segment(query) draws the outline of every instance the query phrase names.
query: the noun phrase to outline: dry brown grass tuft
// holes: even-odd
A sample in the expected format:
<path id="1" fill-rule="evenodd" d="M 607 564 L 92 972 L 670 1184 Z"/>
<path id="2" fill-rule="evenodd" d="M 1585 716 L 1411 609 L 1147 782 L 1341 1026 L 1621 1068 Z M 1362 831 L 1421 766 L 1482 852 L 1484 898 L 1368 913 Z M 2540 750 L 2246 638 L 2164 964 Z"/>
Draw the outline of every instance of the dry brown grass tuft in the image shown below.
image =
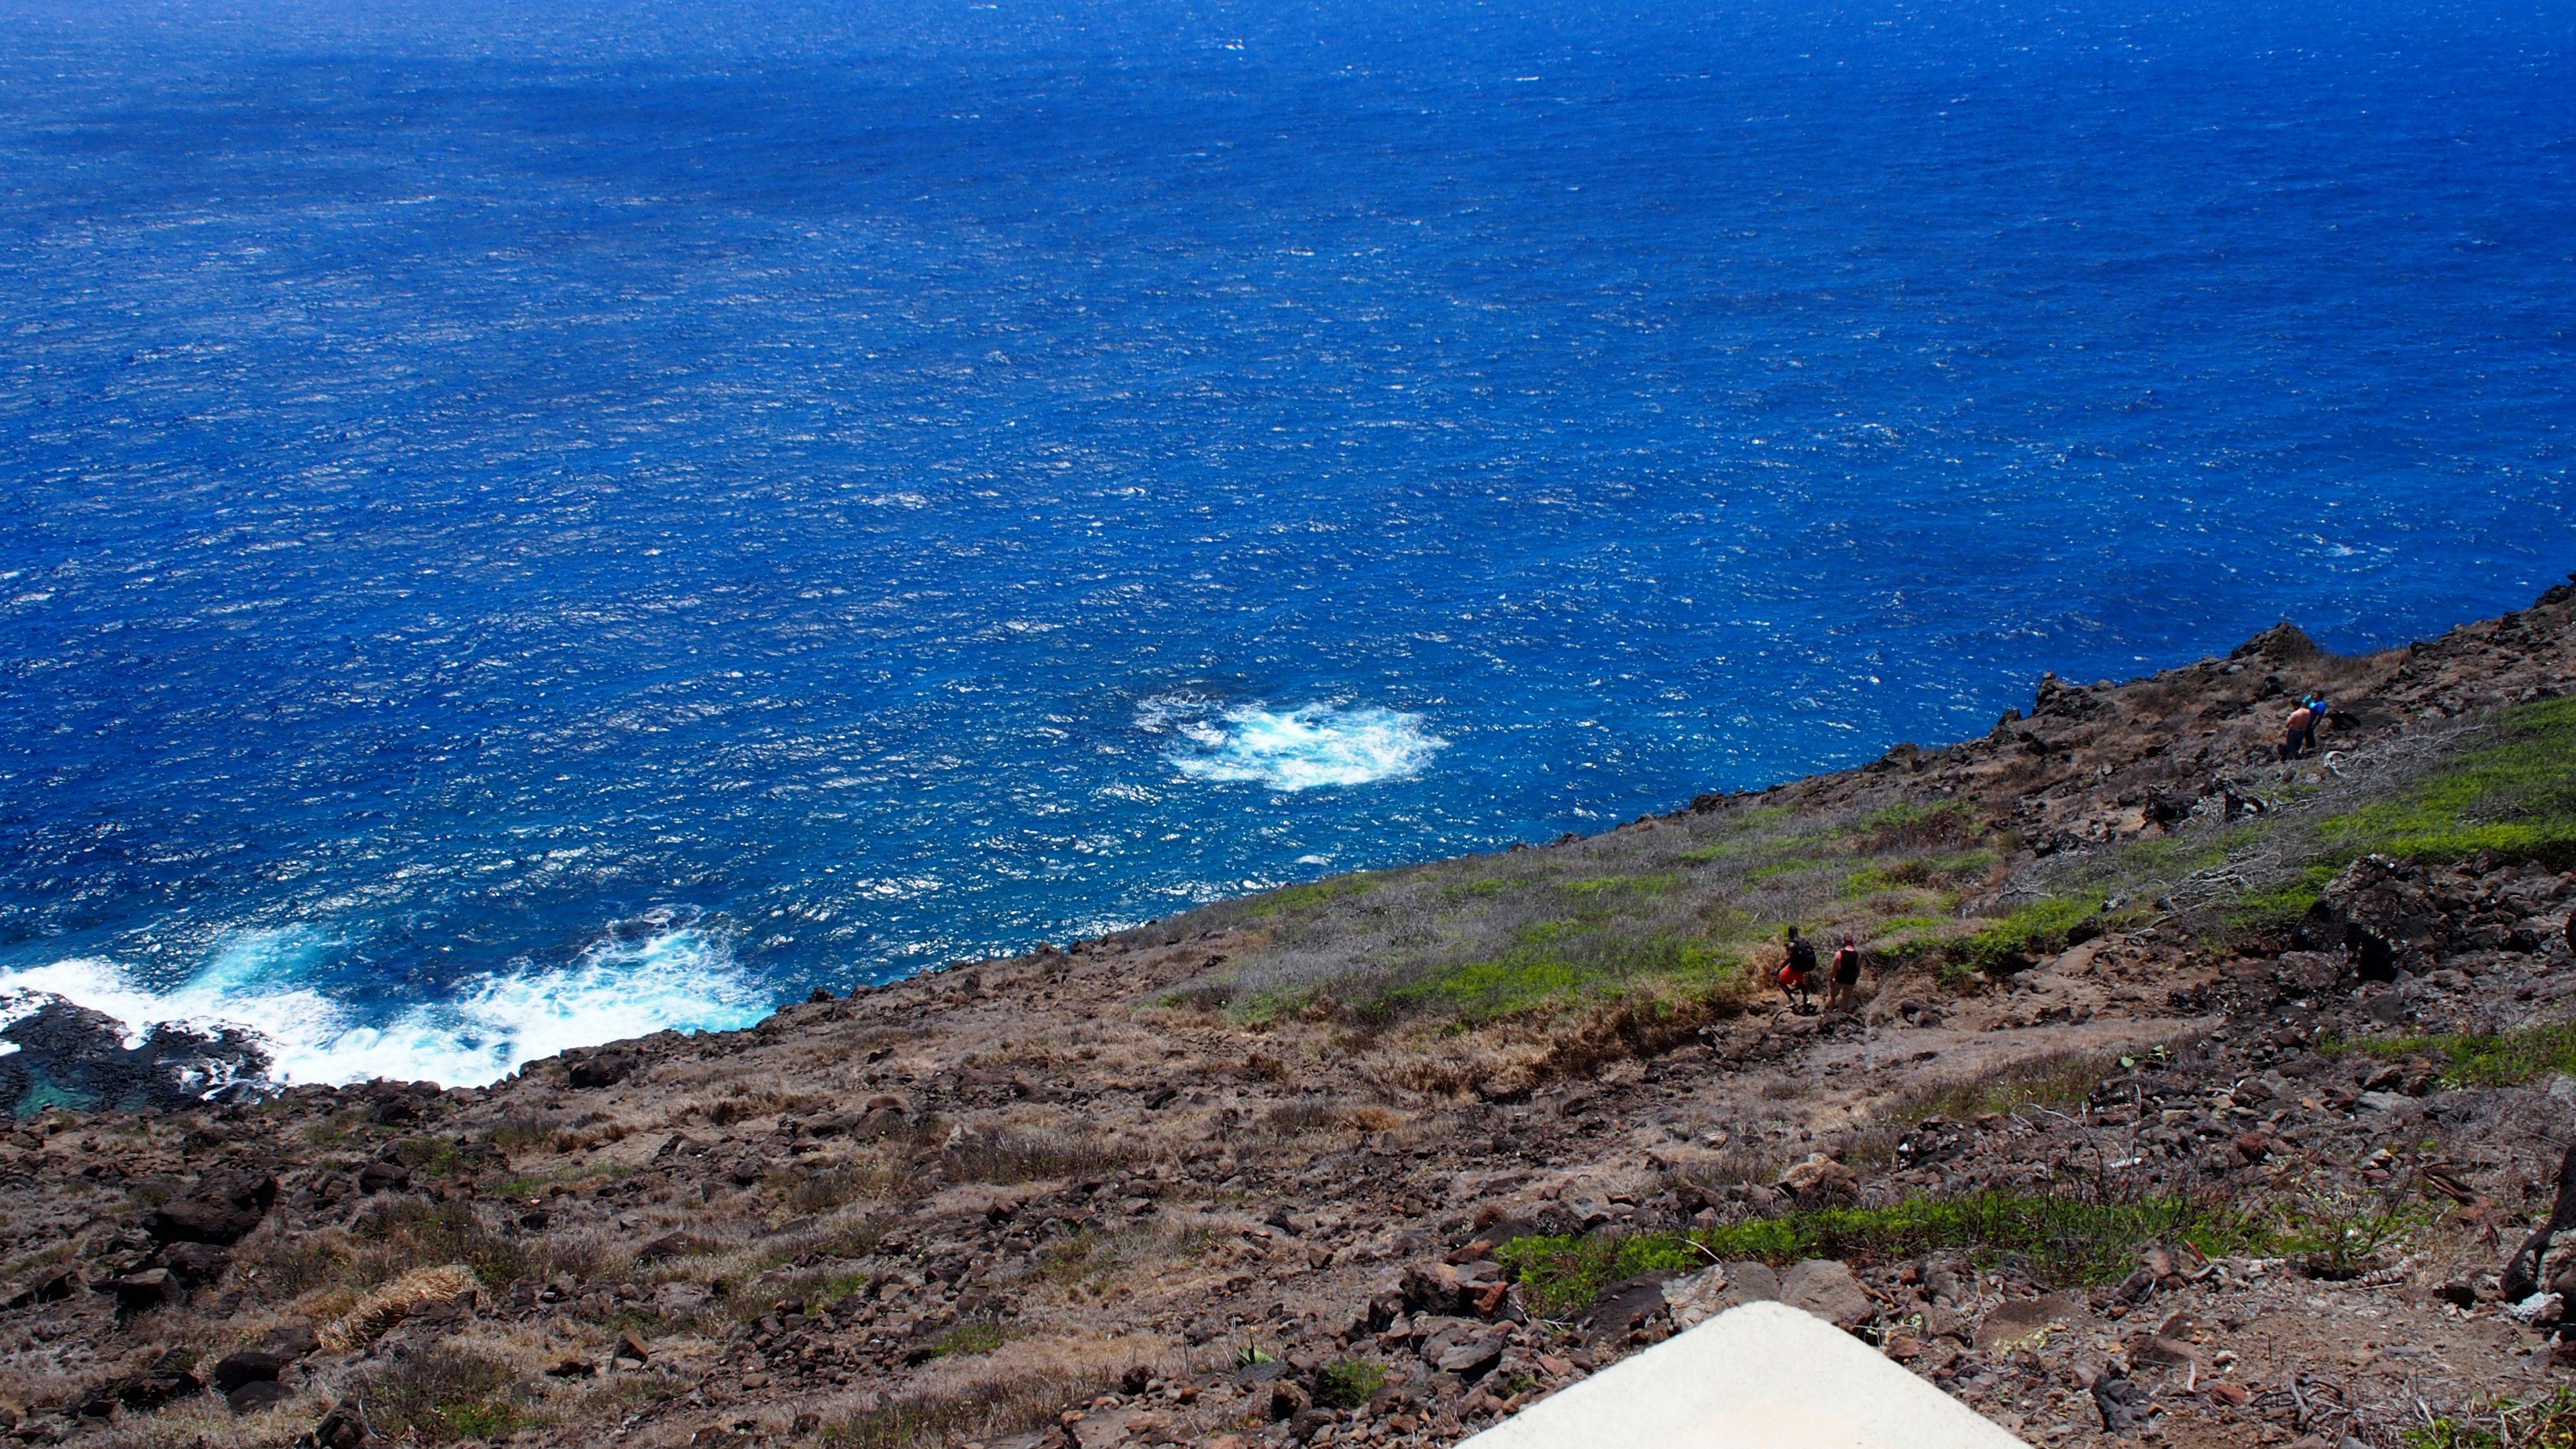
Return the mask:
<path id="1" fill-rule="evenodd" d="M 153 1414 L 125 1416 L 83 1435 L 80 1442 L 89 1449 L 285 1449 L 305 1436 L 334 1402 L 328 1393 L 308 1392 L 271 1409 L 245 1415 L 232 1414 L 220 1399 L 209 1397 L 173 1404 Z"/>
<path id="2" fill-rule="evenodd" d="M 1125 1168 L 1133 1154 L 1089 1131 L 1004 1128 L 961 1136 L 944 1146 L 941 1162 L 952 1182 L 1014 1183 L 1055 1177 L 1112 1173 Z"/>
<path id="3" fill-rule="evenodd" d="M 968 1360 L 945 1360 L 917 1380 L 903 1397 L 826 1420 L 822 1440 L 838 1449 L 914 1449 L 918 1446 L 959 1444 L 1021 1432 L 1053 1422 L 1065 1408 L 1109 1390 L 1128 1369 L 1142 1366 L 1150 1372 L 1176 1371 L 1184 1366 L 1156 1345 L 1128 1340 L 1046 1338 L 1017 1341 L 990 1355 Z"/>
<path id="4" fill-rule="evenodd" d="M 367 1344 L 405 1318 L 416 1305 L 450 1300 L 475 1289 L 479 1281 L 472 1269 L 458 1263 L 439 1267 L 411 1270 L 365 1294 L 350 1308 L 318 1331 L 323 1345 L 334 1352 L 347 1352 Z"/>

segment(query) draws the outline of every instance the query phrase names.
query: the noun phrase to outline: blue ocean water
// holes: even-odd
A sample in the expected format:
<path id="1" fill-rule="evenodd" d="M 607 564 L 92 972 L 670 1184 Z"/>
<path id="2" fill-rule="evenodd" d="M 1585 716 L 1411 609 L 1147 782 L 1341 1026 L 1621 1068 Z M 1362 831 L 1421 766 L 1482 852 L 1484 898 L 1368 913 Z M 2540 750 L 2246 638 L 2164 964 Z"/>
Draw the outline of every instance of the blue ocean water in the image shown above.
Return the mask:
<path id="1" fill-rule="evenodd" d="M 2391 644 L 2517 605 L 2576 566 L 2567 438 L 2576 282 L 2576 5 L 1833 1 L 1644 7 L 1436 0 L 1302 3 L 558 0 L 0 0 L 0 992 L 58 991 L 142 1022 L 236 1019 L 271 1035 L 285 1076 L 489 1079 L 530 1055 L 663 1026 L 739 1025 L 785 997 L 1140 920 L 1273 883 L 1534 839 L 1986 727 L 2042 670 L 2123 677 L 2219 650 L 2286 615 L 2341 648 Z"/>

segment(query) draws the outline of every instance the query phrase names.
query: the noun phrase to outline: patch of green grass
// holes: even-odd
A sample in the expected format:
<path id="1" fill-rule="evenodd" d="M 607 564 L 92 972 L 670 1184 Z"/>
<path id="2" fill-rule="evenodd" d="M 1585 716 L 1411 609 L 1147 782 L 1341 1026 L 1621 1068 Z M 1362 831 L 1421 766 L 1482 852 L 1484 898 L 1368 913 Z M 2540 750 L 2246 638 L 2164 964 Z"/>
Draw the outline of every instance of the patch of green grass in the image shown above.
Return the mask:
<path id="1" fill-rule="evenodd" d="M 2392 1058 L 2423 1056 L 2441 1064 L 2444 1084 L 2455 1087 L 2516 1085 L 2548 1073 L 2576 1074 L 2576 1023 L 2537 1026 L 2502 1033 L 2425 1035 L 2326 1043 L 2329 1054 L 2357 1051 L 2374 1056 Z"/>
<path id="2" fill-rule="evenodd" d="M 1010 1326 L 984 1321 L 967 1321 L 955 1325 L 938 1336 L 927 1348 L 933 1358 L 985 1355 L 995 1351 L 1019 1335 Z"/>
<path id="3" fill-rule="evenodd" d="M 1677 877 L 1669 872 L 1644 875 L 1604 877 L 1564 882 L 1560 888 L 1567 892 L 1579 896 L 1618 892 L 1656 893 L 1671 890 L 1677 882 Z"/>
<path id="4" fill-rule="evenodd" d="M 2160 877 L 2181 876 L 2222 863 L 2227 858 L 2229 847 L 2217 839 L 2184 839 L 2168 836 L 2134 840 L 2121 845 L 2114 856 L 2126 872 L 2143 876 Z"/>
<path id="5" fill-rule="evenodd" d="M 1047 1249 L 1037 1267 L 1037 1275 L 1047 1281 L 1068 1284 L 1080 1282 L 1099 1268 L 1106 1260 L 1103 1237 L 1094 1229 L 1082 1229 L 1066 1237 Z"/>
<path id="6" fill-rule="evenodd" d="M 1387 1371 L 1384 1365 L 1374 1360 L 1346 1358 L 1329 1363 L 1318 1371 L 1316 1401 L 1337 1408 L 1354 1408 L 1366 1403 L 1386 1382 Z"/>
<path id="7" fill-rule="evenodd" d="M 1308 911 L 1375 890 L 1386 883 L 1386 877 L 1374 874 L 1354 873 L 1305 884 L 1288 886 L 1271 892 L 1254 903 L 1246 913 L 1253 918 Z"/>
<path id="8" fill-rule="evenodd" d="M 2027 964 L 2032 958 L 2063 948 L 2069 929 L 2092 914 L 2091 908 L 2073 901 L 2049 898 L 2020 908 L 1952 946 L 1951 965 L 1957 973 L 2005 974 Z"/>
<path id="9" fill-rule="evenodd" d="M 1939 806 L 1928 806 L 1912 802 L 1900 802 L 1867 814 L 1858 823 L 1859 828 L 1865 830 L 1881 830 L 1919 824 L 1933 817 L 1937 810 L 1958 811 L 1964 814 L 1964 808 L 1955 804 L 1945 803 Z"/>
<path id="10" fill-rule="evenodd" d="M 1517 1239 L 1497 1249 L 1497 1259 L 1514 1272 L 1533 1311 L 1554 1319 L 1578 1315 L 1609 1284 L 1649 1271 L 1692 1271 L 1715 1262 L 1751 1258 L 1778 1265 L 1818 1257 L 1877 1263 L 1937 1250 L 1963 1251 L 1980 1266 L 2016 1259 L 2052 1286 L 2116 1283 L 2135 1267 L 2135 1251 L 2149 1243 L 2189 1242 L 2205 1254 L 2278 1251 L 2292 1240 L 2289 1232 L 2253 1210 L 2226 1199 L 2174 1196 L 2105 1203 L 2068 1196 L 1984 1192 L 1954 1197 L 1916 1197 L 1882 1208 L 1820 1209 L 1691 1232 L 1620 1237 L 1537 1237 Z"/>
<path id="11" fill-rule="evenodd" d="M 2576 697 L 2508 708 L 2497 721 L 2497 742 L 2462 754 L 2439 767 L 2392 800 L 2370 804 L 2321 822 L 2318 835 L 2346 861 L 2368 852 L 2422 860 L 2450 860 L 2489 850 L 2505 856 L 2563 860 L 2576 857 Z"/>
<path id="12" fill-rule="evenodd" d="M 1679 851 L 1675 859 L 1686 864 L 1705 865 L 1741 854 L 1746 849 L 1742 843 L 1733 841 L 1720 841 Z"/>
<path id="13" fill-rule="evenodd" d="M 1829 868 L 1834 862 L 1823 859 L 1798 857 L 1775 861 L 1745 871 L 1744 879 L 1748 885 L 1794 874 Z"/>
<path id="14" fill-rule="evenodd" d="M 2301 916 L 2321 898 L 2325 887 L 2339 871 L 2338 865 L 2311 864 L 2286 881 L 2242 896 L 2226 909 L 2225 918 L 2231 926 L 2248 929 L 2287 925 Z"/>
<path id="15" fill-rule="evenodd" d="M 1715 985 L 1728 976 L 1735 961 L 1733 954 L 1707 942 L 1664 938 L 1632 942 L 1605 931 L 1589 935 L 1569 928 L 1499 957 L 1438 968 L 1382 993 L 1383 1006 L 1395 1010 L 1442 1008 L 1466 1020 L 1490 1019 L 1548 1006 L 1604 997 L 1634 986 L 1648 984 L 1684 987 Z"/>
<path id="16" fill-rule="evenodd" d="M 1546 945 L 1587 929 L 1587 923 L 1575 920 L 1547 920 L 1526 925 L 1514 933 L 1514 939 L 1525 945 Z"/>
<path id="17" fill-rule="evenodd" d="M 1889 890 L 1928 888 L 1938 881 L 1945 881 L 1981 871 L 1993 864 L 1998 857 L 1991 851 L 1976 850 L 1940 855 L 1917 856 L 1860 868 L 1847 876 L 1840 893 L 1847 899 L 1857 899 Z"/>
<path id="18" fill-rule="evenodd" d="M 1252 1030 L 1265 1029 L 1281 1020 L 1296 1017 L 1315 1003 L 1318 993 L 1312 988 L 1279 988 L 1260 990 L 1233 998 L 1227 1008 L 1227 1015 L 1239 1025 Z"/>

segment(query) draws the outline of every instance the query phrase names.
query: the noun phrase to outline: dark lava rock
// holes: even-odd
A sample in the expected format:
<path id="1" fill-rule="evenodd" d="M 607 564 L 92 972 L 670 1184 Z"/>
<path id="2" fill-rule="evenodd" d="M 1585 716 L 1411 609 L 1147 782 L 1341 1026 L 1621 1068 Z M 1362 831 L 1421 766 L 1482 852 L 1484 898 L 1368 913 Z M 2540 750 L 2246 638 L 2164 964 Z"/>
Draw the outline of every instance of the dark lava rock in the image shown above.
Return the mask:
<path id="1" fill-rule="evenodd" d="M 604 1088 L 626 1080 L 640 1065 L 640 1054 L 631 1049 L 604 1048 L 590 1053 L 570 1062 L 567 1079 L 571 1087 L 581 1089 Z"/>
<path id="2" fill-rule="evenodd" d="M 167 1244 L 154 1256 L 153 1263 L 169 1270 L 189 1286 L 211 1283 L 220 1277 L 228 1265 L 228 1255 L 211 1243 L 184 1241 Z"/>
<path id="3" fill-rule="evenodd" d="M 1676 1275 L 1666 1272 L 1652 1272 L 1613 1284 L 1604 1290 L 1580 1322 L 1595 1339 L 1623 1338 L 1666 1307 L 1662 1284 Z"/>
<path id="4" fill-rule="evenodd" d="M 109 1280 L 98 1286 L 114 1295 L 121 1315 L 139 1313 L 180 1301 L 185 1297 L 185 1288 L 168 1269 L 152 1268 Z"/>
<path id="5" fill-rule="evenodd" d="M 247 1384 L 264 1380 L 273 1381 L 294 1360 L 286 1354 L 257 1350 L 244 1350 L 227 1355 L 216 1364 L 212 1372 L 212 1381 L 217 1391 L 228 1395 Z"/>
<path id="6" fill-rule="evenodd" d="M 359 1172 L 359 1184 L 361 1191 L 370 1195 L 406 1186 L 410 1178 L 409 1169 L 396 1162 L 371 1161 L 364 1165 Z"/>
<path id="7" fill-rule="evenodd" d="M 312 1442 L 320 1449 L 357 1449 L 370 1438 L 363 1414 L 355 1399 L 344 1399 L 326 1414 L 311 1433 Z"/>
<path id="8" fill-rule="evenodd" d="M 83 1282 L 78 1268 L 63 1266 L 41 1272 L 5 1300 L 6 1309 L 15 1310 L 36 1304 L 60 1301 L 70 1298 L 82 1288 Z"/>
<path id="9" fill-rule="evenodd" d="M 2130 1434 L 2147 1419 L 2147 1391 L 2132 1379 L 2104 1377 L 2095 1383 L 2092 1392 L 2106 1431 L 2113 1434 Z"/>
<path id="10" fill-rule="evenodd" d="M 273 1174 L 261 1173 L 208 1174 L 190 1196 L 163 1205 L 147 1218 L 145 1228 L 159 1243 L 190 1242 L 229 1246 L 258 1226 L 278 1196 L 279 1184 Z"/>
<path id="11" fill-rule="evenodd" d="M 225 1029 L 206 1034 L 168 1022 L 149 1027 L 134 1047 L 125 1046 L 129 1028 L 117 1018 L 57 999 L 0 1030 L 0 1038 L 20 1049 L 0 1059 L 0 1100 L 25 1101 L 41 1090 L 90 1110 L 180 1110 L 200 1106 L 213 1095 L 206 1084 L 260 1083 L 271 1063 L 250 1035 Z"/>
<path id="12" fill-rule="evenodd" d="M 163 1205 L 147 1219 L 146 1228 L 154 1238 L 163 1242 L 190 1242 L 229 1246 L 257 1227 L 265 1215 L 260 1209 L 240 1206 L 220 1200 L 189 1198 Z"/>
<path id="13" fill-rule="evenodd" d="M 109 1390 L 118 1402 L 130 1409 L 154 1409 L 179 1399 L 192 1397 L 202 1392 L 204 1386 L 198 1378 L 176 1362 L 174 1354 L 167 1356 L 155 1366 L 117 1381 Z"/>
<path id="14" fill-rule="evenodd" d="M 250 1381 L 225 1396 L 227 1406 L 234 1414 L 248 1414 L 262 1411 L 293 1401 L 296 1392 L 273 1379 Z"/>

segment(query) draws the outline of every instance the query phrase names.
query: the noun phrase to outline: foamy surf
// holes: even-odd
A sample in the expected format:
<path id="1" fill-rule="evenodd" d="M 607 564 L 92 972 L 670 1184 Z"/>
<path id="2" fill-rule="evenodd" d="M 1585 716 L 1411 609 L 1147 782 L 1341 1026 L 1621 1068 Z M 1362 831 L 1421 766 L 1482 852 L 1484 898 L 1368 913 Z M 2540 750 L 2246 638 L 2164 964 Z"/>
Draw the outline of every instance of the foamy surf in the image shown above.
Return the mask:
<path id="1" fill-rule="evenodd" d="M 1164 755 L 1183 775 L 1204 780 L 1256 783 L 1285 792 L 1332 786 L 1355 786 L 1416 776 L 1449 742 L 1427 730 L 1424 716 L 1375 707 L 1310 704 L 1279 712 L 1252 704 L 1228 708 L 1213 717 L 1187 718 L 1171 701 L 1157 701 L 1140 714 L 1140 723 L 1174 728 L 1184 741 Z"/>
<path id="2" fill-rule="evenodd" d="M 206 1033 L 228 1026 L 251 1034 L 271 1060 L 266 1077 L 275 1084 L 344 1083 L 375 1078 L 433 1081 L 448 1086 L 486 1085 L 531 1061 L 568 1049 L 672 1029 L 688 1032 L 746 1027 L 766 1014 L 768 999 L 735 965 L 720 935 L 680 924 L 633 937 L 611 935 L 570 963 L 474 977 L 444 999 L 404 1007 L 382 1021 L 367 1021 L 356 1008 L 302 983 L 310 963 L 336 943 L 318 933 L 289 930 L 240 933 L 183 983 L 163 991 L 139 982 L 113 962 L 84 957 L 0 974 L 0 1031 L 59 998 L 123 1022 L 131 1050 L 156 1027 L 170 1023 Z"/>

